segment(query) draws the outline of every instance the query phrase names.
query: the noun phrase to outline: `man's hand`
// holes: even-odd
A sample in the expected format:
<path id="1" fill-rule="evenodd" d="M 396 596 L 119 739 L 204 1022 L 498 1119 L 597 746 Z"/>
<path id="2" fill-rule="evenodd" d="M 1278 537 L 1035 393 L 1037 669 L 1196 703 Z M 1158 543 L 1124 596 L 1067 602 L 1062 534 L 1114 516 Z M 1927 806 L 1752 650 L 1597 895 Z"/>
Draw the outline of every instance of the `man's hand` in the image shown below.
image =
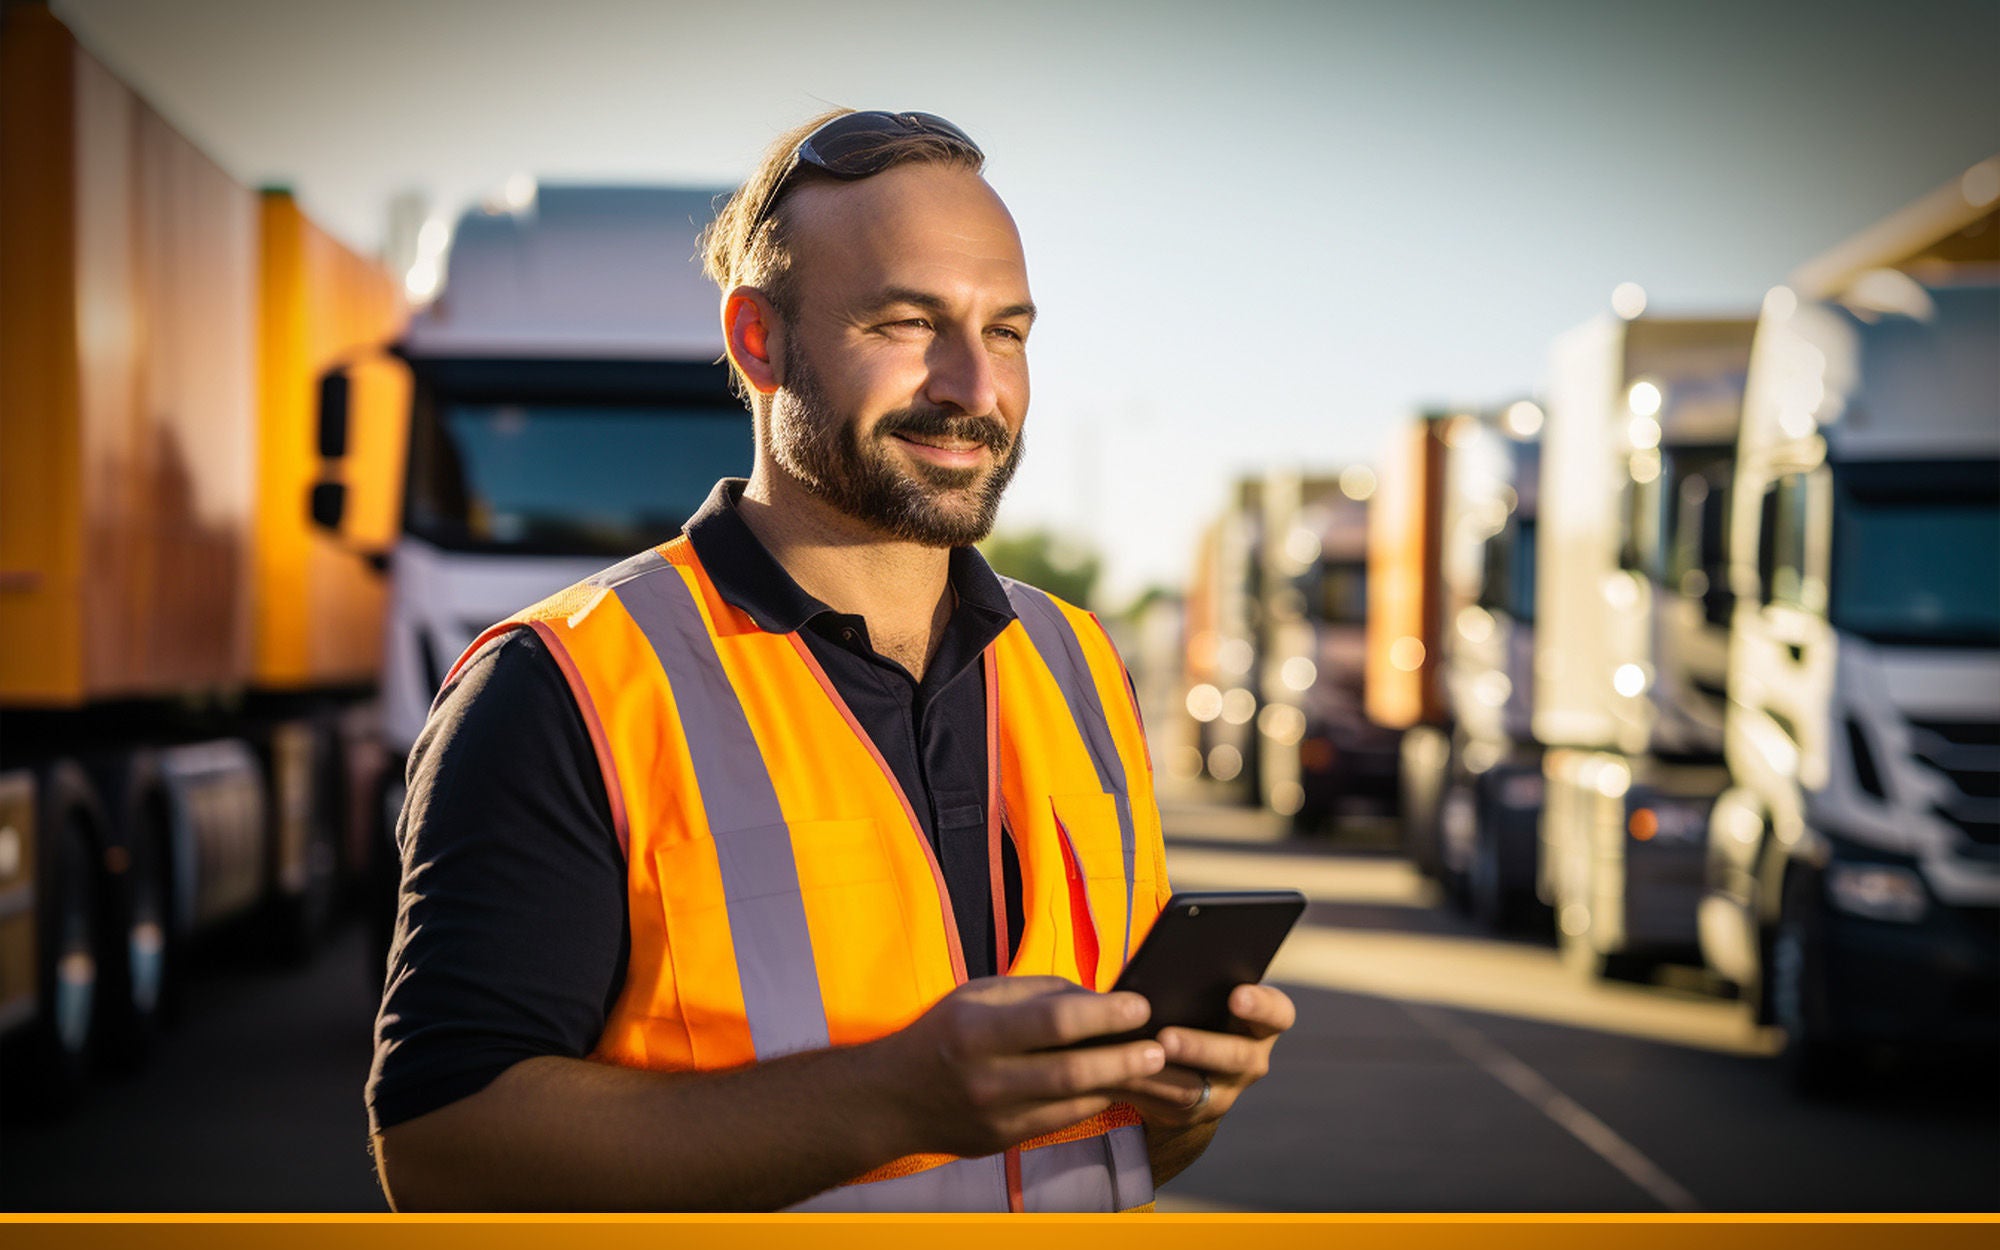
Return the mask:
<path id="1" fill-rule="evenodd" d="M 905 1105 L 917 1134 L 910 1150 L 973 1156 L 990 1154 L 1097 1114 L 1164 1069 L 1170 1048 L 1151 1040 L 1065 1050 L 1054 1049 L 1143 1025 L 1150 1009 L 1144 997 L 1131 993 L 1097 994 L 1057 977 L 995 977 L 972 981 L 954 990 L 908 1027 L 876 1043 L 892 1067 L 886 1086 Z"/>
<path id="2" fill-rule="evenodd" d="M 1138 1107 L 1145 1119 L 1157 1183 L 1162 1183 L 1198 1158 L 1219 1119 L 1229 1111 L 1244 1091 L 1268 1072 L 1270 1053 L 1278 1037 L 1296 1022 L 1296 1009 L 1288 996 L 1273 986 L 1241 985 L 1232 992 L 1229 1008 L 1236 1021 L 1236 1032 L 1220 1033 L 1176 1027 L 1163 1029 L 1157 1038 L 1171 1063 L 1159 1073 L 1140 1077 L 1124 1086 L 1120 1097 Z M 1208 1081 L 1209 1097 L 1202 1099 L 1204 1078 Z"/>

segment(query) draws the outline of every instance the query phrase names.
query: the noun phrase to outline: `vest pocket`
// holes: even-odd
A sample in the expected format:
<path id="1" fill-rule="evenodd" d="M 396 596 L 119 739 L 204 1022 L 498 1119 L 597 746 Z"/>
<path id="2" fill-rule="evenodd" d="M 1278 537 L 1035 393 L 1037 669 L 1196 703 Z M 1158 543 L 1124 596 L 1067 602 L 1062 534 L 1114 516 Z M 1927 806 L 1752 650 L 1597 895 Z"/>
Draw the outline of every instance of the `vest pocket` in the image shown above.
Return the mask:
<path id="1" fill-rule="evenodd" d="M 1075 875 L 1071 882 L 1073 926 L 1077 934 L 1080 971 L 1087 986 L 1102 990 L 1114 982 L 1128 956 L 1128 885 L 1124 865 L 1123 840 L 1117 796 L 1100 792 L 1051 795 L 1052 809 Z"/>
<path id="2" fill-rule="evenodd" d="M 676 992 L 656 994 L 656 1002 L 678 1005 L 696 1066 L 706 1068 L 771 1058 L 780 1053 L 878 1037 L 884 1018 L 911 1019 L 917 979 L 899 874 L 874 818 L 810 821 L 725 831 L 656 851 L 667 960 Z"/>
<path id="3" fill-rule="evenodd" d="M 913 935 L 924 931 L 914 904 L 927 903 L 932 913 L 939 912 L 928 864 L 916 855 L 898 856 L 889 838 L 921 836 L 885 828 L 881 821 L 870 819 L 798 822 L 791 826 L 803 908 L 812 937 L 812 959 L 822 991 L 830 1044 L 841 1045 L 871 1040 L 912 1020 L 938 995 L 924 993 L 919 961 L 928 954 L 941 961 L 945 981 L 951 980 L 949 956 L 941 950 L 943 924 L 934 922 L 935 940 L 918 944 Z"/>

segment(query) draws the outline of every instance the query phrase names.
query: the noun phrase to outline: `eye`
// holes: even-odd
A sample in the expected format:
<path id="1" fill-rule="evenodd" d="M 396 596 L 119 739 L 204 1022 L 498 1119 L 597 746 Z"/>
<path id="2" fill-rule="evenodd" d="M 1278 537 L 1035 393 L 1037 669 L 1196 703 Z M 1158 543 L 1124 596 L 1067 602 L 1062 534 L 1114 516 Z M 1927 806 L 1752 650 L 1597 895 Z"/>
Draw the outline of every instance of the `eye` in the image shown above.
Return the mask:
<path id="1" fill-rule="evenodd" d="M 1025 332 L 1014 327 L 1002 325 L 990 328 L 988 333 L 993 336 L 1017 344 L 1024 344 L 1026 336 Z"/>

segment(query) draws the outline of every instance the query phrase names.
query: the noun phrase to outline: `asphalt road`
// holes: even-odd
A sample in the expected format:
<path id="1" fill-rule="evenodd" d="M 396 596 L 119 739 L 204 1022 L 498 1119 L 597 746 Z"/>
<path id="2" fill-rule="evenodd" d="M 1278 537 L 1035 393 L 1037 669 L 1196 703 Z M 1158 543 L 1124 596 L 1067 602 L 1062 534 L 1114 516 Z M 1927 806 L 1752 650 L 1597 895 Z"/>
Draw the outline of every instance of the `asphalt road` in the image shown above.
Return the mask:
<path id="1" fill-rule="evenodd" d="M 1300 1025 L 1278 1046 L 1274 1074 L 1242 1100 L 1205 1158 L 1166 1189 L 1163 1210 L 1660 1211 L 1891 1211 L 2000 1210 L 2000 1073 L 1969 1066 L 1907 1070 L 1839 1103 L 1802 1103 L 1783 1088 L 1768 1056 L 1774 1039 L 1751 1028 L 1738 1006 L 1701 994 L 1690 976 L 1681 988 L 1579 985 L 1542 943 L 1492 938 L 1445 911 L 1406 865 L 1379 850 L 1276 843 L 1257 817 L 1185 803 L 1169 808 L 1170 868 L 1179 887 L 1293 885 L 1314 901 L 1273 973 L 1299 1003 Z M 185 1017 L 138 1074 L 106 1077 L 59 1121 L 0 1120 L 0 1207 L 10 1210 L 383 1210 L 370 1173 L 362 1099 L 375 991 L 359 926 L 350 926 L 305 970 L 210 960 L 191 984 Z"/>

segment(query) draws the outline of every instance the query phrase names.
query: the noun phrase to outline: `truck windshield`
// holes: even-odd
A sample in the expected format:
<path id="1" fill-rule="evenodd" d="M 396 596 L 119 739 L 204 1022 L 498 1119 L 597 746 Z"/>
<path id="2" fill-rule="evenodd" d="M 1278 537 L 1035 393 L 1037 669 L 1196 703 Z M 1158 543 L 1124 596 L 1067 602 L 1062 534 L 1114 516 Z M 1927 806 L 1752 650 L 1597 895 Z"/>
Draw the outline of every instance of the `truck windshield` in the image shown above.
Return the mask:
<path id="1" fill-rule="evenodd" d="M 1320 561 L 1312 575 L 1317 583 L 1306 596 L 1309 616 L 1318 623 L 1345 626 L 1358 626 L 1366 623 L 1366 564 L 1359 561 Z"/>
<path id="2" fill-rule="evenodd" d="M 1519 624 L 1530 625 L 1534 620 L 1536 531 L 1536 518 L 1515 513 L 1510 515 L 1502 530 L 1488 539 L 1485 545 L 1482 578 L 1477 603 L 1485 609 L 1506 614 Z"/>
<path id="3" fill-rule="evenodd" d="M 1930 462 L 1837 463 L 1833 466 L 1834 514 L 1830 616 L 1835 627 L 1886 645 L 2000 646 L 2000 495 L 2000 460 Z"/>
<path id="4" fill-rule="evenodd" d="M 650 398 L 631 394 L 570 396 L 525 394 L 518 398 L 485 393 L 454 393 L 420 382 L 414 417 L 406 527 L 415 536 L 453 550 L 592 555 L 626 555 L 674 537 L 721 477 L 747 475 L 753 458 L 750 415 L 724 390 Z"/>

